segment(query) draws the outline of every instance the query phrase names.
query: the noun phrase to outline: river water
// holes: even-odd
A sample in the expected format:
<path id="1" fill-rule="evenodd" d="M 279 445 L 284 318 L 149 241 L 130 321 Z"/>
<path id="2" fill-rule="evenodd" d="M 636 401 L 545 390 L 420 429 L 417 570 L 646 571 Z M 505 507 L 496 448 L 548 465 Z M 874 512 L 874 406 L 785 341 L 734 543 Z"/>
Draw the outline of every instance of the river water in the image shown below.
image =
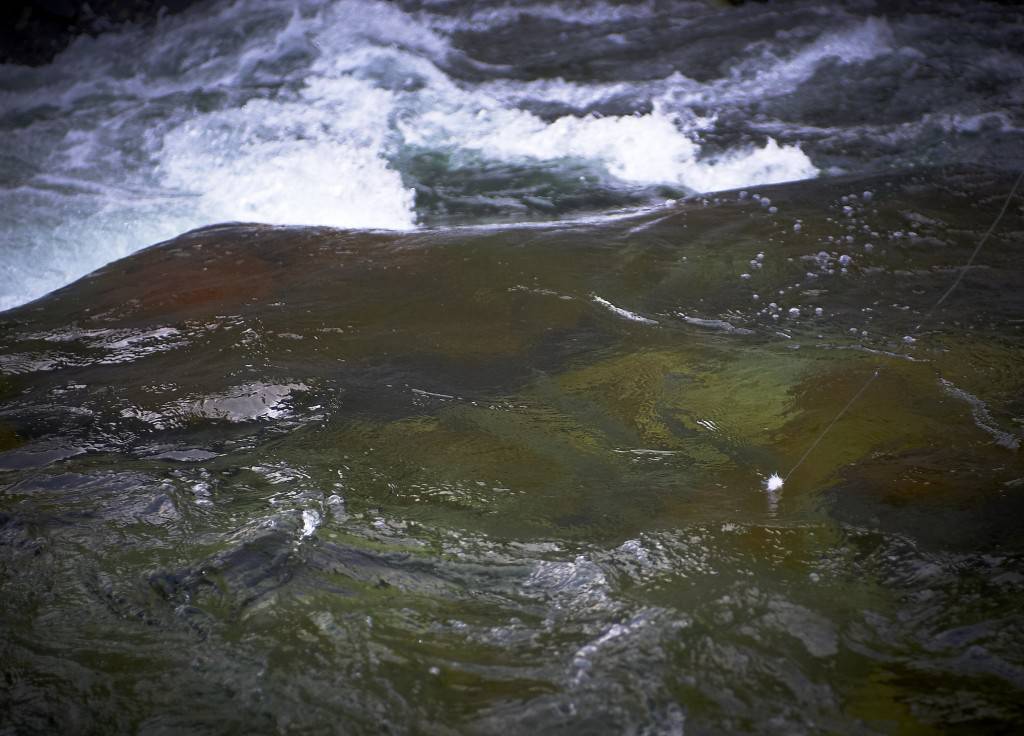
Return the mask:
<path id="1" fill-rule="evenodd" d="M 1024 205 L 1014 188 L 1021 165 L 1021 19 L 1013 8 L 975 4 L 716 6 L 694 3 L 508 5 L 501 3 L 218 3 L 75 43 L 48 67 L 2 67 L 4 250 L 0 350 L 0 732 L 842 734 L 1016 733 L 1024 722 L 1024 571 L 1022 426 L 1024 422 Z"/>
<path id="2" fill-rule="evenodd" d="M 116 258 L 195 227 L 226 221 L 403 229 L 436 224 L 550 219 L 653 204 L 689 194 L 846 173 L 869 173 L 965 162 L 1019 169 L 1022 157 L 1024 49 L 1019 11 L 982 3 L 790 3 L 784 8 L 754 3 L 735 9 L 697 2 L 586 3 L 404 2 L 243 2 L 212 2 L 149 25 L 80 38 L 46 67 L 0 66 L 0 218 L 4 255 L 0 276 L 0 310 L 40 296 Z"/>

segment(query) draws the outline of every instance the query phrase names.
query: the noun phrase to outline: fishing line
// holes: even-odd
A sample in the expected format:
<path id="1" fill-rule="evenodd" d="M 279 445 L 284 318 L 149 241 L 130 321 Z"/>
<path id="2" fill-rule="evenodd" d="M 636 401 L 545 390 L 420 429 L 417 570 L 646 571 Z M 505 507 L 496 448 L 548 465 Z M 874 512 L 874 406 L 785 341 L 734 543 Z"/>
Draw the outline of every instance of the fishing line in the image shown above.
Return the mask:
<path id="1" fill-rule="evenodd" d="M 1024 175 L 1024 170 L 1018 176 L 998 215 L 980 240 L 966 263 L 961 269 L 955 281 L 930 309 L 916 329 L 920 332 L 922 325 L 929 321 L 935 311 L 959 285 L 967 271 L 971 266 L 985 243 L 992 234 L 1005 214 L 1012 199 Z"/>
<path id="2" fill-rule="evenodd" d="M 935 311 L 953 292 L 959 285 L 967 271 L 973 264 L 977 256 L 1004 216 L 1024 176 L 1024 171 L 1021 171 L 1005 200 L 997 216 L 979 241 L 965 264 L 961 267 L 956 279 L 931 307 L 915 329 L 915 334 L 920 334 L 923 326 L 929 322 Z M 877 367 L 846 404 L 817 436 L 799 459 L 784 477 L 774 474 L 766 481 L 766 486 L 769 491 L 779 490 L 789 478 L 805 461 L 839 420 L 851 409 L 881 372 L 881 367 Z M 904 341 L 904 346 L 900 349 L 905 349 L 909 341 Z"/>

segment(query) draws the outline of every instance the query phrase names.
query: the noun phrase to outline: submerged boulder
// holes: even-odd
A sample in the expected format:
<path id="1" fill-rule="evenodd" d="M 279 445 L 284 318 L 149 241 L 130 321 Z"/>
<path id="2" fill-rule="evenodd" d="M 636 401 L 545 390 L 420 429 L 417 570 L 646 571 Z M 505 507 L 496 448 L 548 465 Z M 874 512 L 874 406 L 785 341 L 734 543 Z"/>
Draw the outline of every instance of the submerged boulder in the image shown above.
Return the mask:
<path id="1" fill-rule="evenodd" d="M 198 229 L 109 265 L 62 290 L 0 315 L 0 623 L 7 644 L 1 667 L 22 694 L 7 716 L 17 729 L 40 727 L 260 731 L 280 728 L 449 732 L 453 722 L 479 733 L 578 724 L 627 732 L 641 724 L 729 733 L 760 722 L 849 726 L 845 703 L 862 719 L 934 726 L 966 691 L 994 722 L 1020 717 L 1018 649 L 989 628 L 1016 617 L 1024 572 L 1015 512 L 1022 478 L 1021 212 L 1015 204 L 953 296 L 931 312 L 997 214 L 1010 184 L 1001 173 L 947 171 L 926 176 L 807 182 L 764 189 L 776 211 L 732 192 L 614 219 L 536 226 L 426 230 L 405 234 L 231 224 Z M 919 692 L 918 676 L 957 683 L 957 696 Z M 949 654 L 959 637 L 976 641 L 969 655 Z M 765 490 L 772 473 L 788 476 L 784 487 Z M 913 676 L 889 679 L 893 660 Z"/>

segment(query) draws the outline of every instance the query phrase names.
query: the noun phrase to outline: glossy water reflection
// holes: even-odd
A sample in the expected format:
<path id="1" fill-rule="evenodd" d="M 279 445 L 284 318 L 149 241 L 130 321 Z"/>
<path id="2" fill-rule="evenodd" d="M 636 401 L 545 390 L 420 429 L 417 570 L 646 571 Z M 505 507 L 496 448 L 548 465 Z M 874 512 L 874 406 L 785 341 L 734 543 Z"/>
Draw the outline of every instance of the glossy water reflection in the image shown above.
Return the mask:
<path id="1" fill-rule="evenodd" d="M 773 733 L 920 733 L 1014 729 L 1022 714 L 1024 556 L 1018 532 L 1024 471 L 1019 455 L 1022 373 L 1019 200 L 959 292 L 922 333 L 915 328 L 998 211 L 1010 183 L 1006 176 L 975 171 L 944 171 L 899 178 L 804 183 L 700 200 L 604 222 L 392 234 L 237 225 L 201 229 L 116 263 L 45 299 L 4 314 L 0 336 L 0 542 L 3 724 L 18 731 L 362 732 Z M 880 378 L 781 490 L 768 494 L 763 480 L 787 469 L 877 367 Z"/>

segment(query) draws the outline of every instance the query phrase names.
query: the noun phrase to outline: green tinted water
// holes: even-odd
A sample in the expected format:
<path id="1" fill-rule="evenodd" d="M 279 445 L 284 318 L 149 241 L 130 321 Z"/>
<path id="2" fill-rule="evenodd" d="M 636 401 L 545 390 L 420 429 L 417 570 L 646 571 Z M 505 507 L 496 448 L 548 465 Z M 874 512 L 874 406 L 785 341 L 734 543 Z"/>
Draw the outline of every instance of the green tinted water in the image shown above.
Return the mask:
<path id="1" fill-rule="evenodd" d="M 441 230 L 401 236 L 237 225 L 200 230 L 117 263 L 60 292 L 3 316 L 0 350 L 0 551 L 3 725 L 16 731 L 254 732 L 885 733 L 1009 732 L 1023 716 L 1021 509 L 1021 210 L 1019 198 L 954 297 L 919 331 L 915 329 L 996 215 L 1012 182 L 988 173 L 944 171 L 897 179 L 809 182 L 761 191 L 779 211 L 735 193 L 619 220 L 529 228 Z M 769 473 L 786 473 L 876 369 L 879 377 L 776 494 L 763 489 Z"/>

